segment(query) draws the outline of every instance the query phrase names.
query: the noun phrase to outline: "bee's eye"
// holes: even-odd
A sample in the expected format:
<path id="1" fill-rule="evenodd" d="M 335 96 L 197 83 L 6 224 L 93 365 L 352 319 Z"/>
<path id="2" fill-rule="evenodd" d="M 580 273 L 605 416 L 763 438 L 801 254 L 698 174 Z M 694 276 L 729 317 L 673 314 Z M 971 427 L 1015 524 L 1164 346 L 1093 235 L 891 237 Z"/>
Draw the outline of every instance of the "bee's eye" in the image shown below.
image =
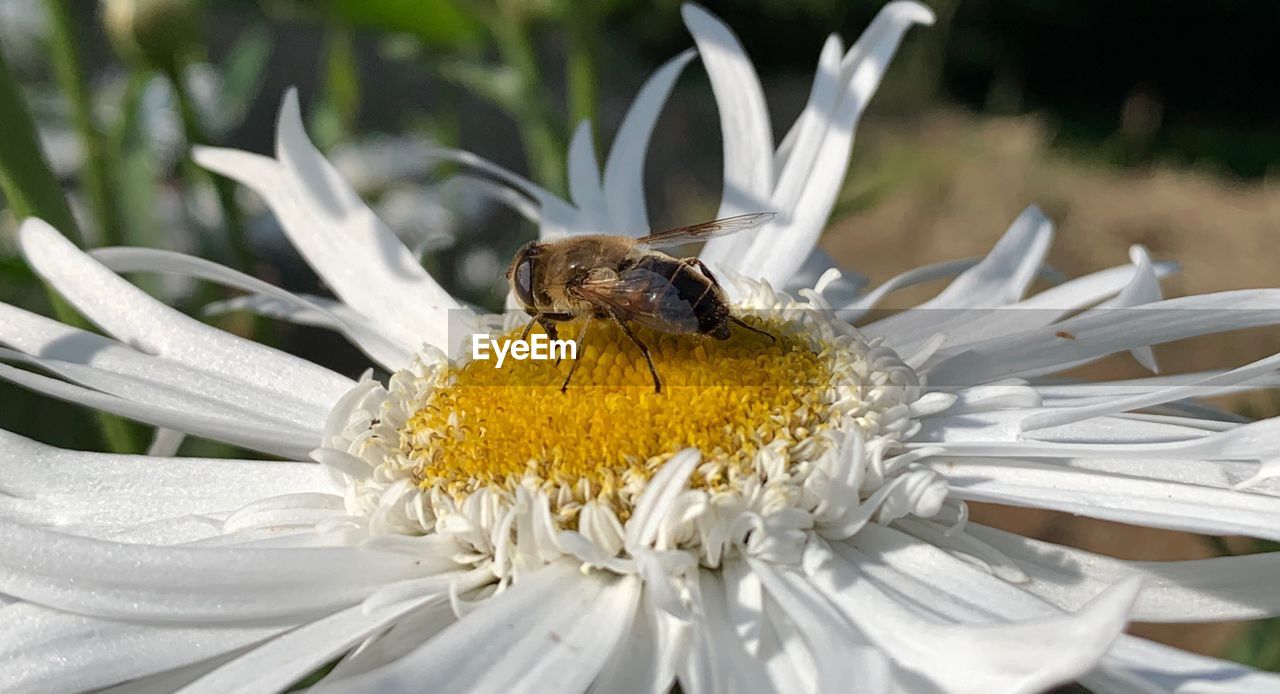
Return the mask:
<path id="1" fill-rule="evenodd" d="M 533 274 L 532 259 L 525 255 L 516 265 L 512 281 L 518 300 L 526 307 L 531 307 L 535 305 L 532 286 L 533 280 Z"/>

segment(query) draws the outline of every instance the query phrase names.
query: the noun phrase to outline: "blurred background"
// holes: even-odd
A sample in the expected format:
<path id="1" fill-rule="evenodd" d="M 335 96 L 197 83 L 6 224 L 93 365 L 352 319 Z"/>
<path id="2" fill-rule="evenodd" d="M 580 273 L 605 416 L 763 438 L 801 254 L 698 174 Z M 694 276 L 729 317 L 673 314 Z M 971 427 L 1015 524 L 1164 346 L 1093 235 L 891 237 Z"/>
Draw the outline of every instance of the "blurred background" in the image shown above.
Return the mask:
<path id="1" fill-rule="evenodd" d="M 0 0 L 0 301 L 71 319 L 15 256 L 15 220 L 37 213 L 84 246 L 141 245 L 193 252 L 300 292 L 326 292 L 286 242 L 260 200 L 200 171 L 186 158 L 190 143 L 204 142 L 270 153 L 276 112 L 285 88 L 298 86 L 311 135 L 349 180 L 450 291 L 480 305 L 498 307 L 507 258 L 535 232 L 473 181 L 432 165 L 426 153 L 434 145 L 467 148 L 562 193 L 568 134 L 582 117 L 593 120 L 598 152 L 606 150 L 629 101 L 655 67 L 691 44 L 675 1 L 583 0 Z M 912 30 L 858 134 L 850 174 L 822 246 L 840 262 L 875 283 L 918 264 L 985 253 L 1023 207 L 1037 202 L 1058 225 L 1052 267 L 1070 276 L 1126 262 L 1130 244 L 1145 244 L 1157 258 L 1181 260 L 1184 270 L 1165 283 L 1167 295 L 1277 285 L 1280 256 L 1280 98 L 1273 71 L 1280 62 L 1280 5 L 1270 0 L 1092 3 L 1063 0 L 933 0 L 937 25 Z M 801 110 L 826 33 L 854 40 L 883 3 L 871 0 L 742 0 L 707 5 L 737 31 L 761 75 L 778 137 Z M 648 196 L 654 226 L 677 225 L 714 215 L 719 193 L 721 147 L 716 109 L 704 72 L 694 63 L 681 78 L 659 123 L 648 158 Z M 1253 545 L 1023 510 L 984 507 L 977 519 L 1059 542 L 1130 559 L 1179 559 L 1256 551 Z M 354 375 L 366 368 L 355 350 L 326 332 L 249 317 L 217 290 L 165 277 L 138 276 L 140 286 L 185 311 Z M 150 432 L 0 384 L 0 426 L 56 445 L 99 450 L 144 451 Z M 1133 631 L 1185 648 L 1280 670 L 1280 624 L 1134 625 Z M 1274 332 L 1202 338 L 1156 351 L 1168 372 L 1238 365 L 1280 350 Z M 1280 404 L 1261 395 L 1218 403 L 1245 416 L 1275 415 Z M 1084 375 L 1138 375 L 1136 366 L 1117 357 Z M 189 440 L 183 453 L 222 455 L 236 452 Z M 934 286 L 898 296 L 899 307 L 938 289 Z"/>

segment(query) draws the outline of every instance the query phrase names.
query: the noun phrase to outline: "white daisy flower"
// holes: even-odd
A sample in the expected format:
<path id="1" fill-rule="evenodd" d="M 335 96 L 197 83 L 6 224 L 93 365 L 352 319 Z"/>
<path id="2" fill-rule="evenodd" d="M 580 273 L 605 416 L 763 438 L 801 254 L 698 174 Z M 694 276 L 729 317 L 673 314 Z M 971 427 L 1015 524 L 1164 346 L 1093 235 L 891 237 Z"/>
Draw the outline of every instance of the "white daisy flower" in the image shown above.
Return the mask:
<path id="1" fill-rule="evenodd" d="M 744 331 L 722 341 L 651 337 L 667 388 L 655 395 L 638 354 L 614 331 L 599 329 L 585 347 L 573 389 L 558 392 L 565 364 L 519 362 L 502 370 L 444 357 L 461 324 L 494 324 L 444 293 L 306 138 L 292 93 L 281 110 L 275 159 L 226 149 L 197 152 L 204 166 L 237 179 L 266 199 L 292 241 L 340 299 L 307 300 L 202 259 L 144 248 L 81 252 L 41 221 L 26 221 L 18 238 L 29 265 L 111 338 L 89 333 L 0 304 L 1 356 L 0 376 L 35 390 L 175 431 L 277 455 L 266 462 L 112 455 L 58 449 L 0 432 L 0 612 L 8 629 L 0 647 L 0 682 L 6 690 L 89 690 L 123 683 L 131 691 L 280 691 L 333 665 L 313 688 L 323 691 L 665 691 L 677 682 L 683 691 L 1034 691 L 1075 679 L 1098 691 L 1276 691 L 1280 678 L 1121 634 L 1127 620 L 1182 622 L 1251 619 L 1280 613 L 1276 554 L 1158 563 L 1120 561 L 967 523 L 967 500 L 1052 509 L 1149 526 L 1280 540 L 1277 420 L 1240 423 L 1188 414 L 1187 397 L 1272 383 L 1276 357 L 1230 371 L 1088 385 L 1047 385 L 1039 378 L 1109 354 L 1200 334 L 1280 322 L 1280 290 L 1256 290 L 1161 300 L 1155 278 L 1169 270 L 1135 249 L 1133 265 L 1099 272 L 1022 299 L 1042 263 L 1052 229 L 1034 209 L 925 308 L 857 327 L 850 322 L 894 288 L 960 270 L 955 263 L 912 271 L 849 303 L 833 306 L 818 288 L 780 293 L 810 254 L 843 175 L 854 124 L 905 29 L 930 17 L 919 4 L 891 3 L 847 54 L 828 41 L 808 107 L 777 152 L 752 66 L 729 29 L 695 6 L 684 11 L 725 117 L 726 213 L 766 204 L 780 213 L 769 229 L 709 249 L 740 310 L 777 336 L 773 343 Z M 272 302 L 277 313 L 339 330 L 393 375 L 357 380 L 219 331 L 160 304 L 115 274 L 136 271 L 179 273 L 238 287 Z M 632 234 L 647 227 L 640 180 L 648 134 L 687 53 L 662 68 L 642 90 L 621 128 L 602 177 L 583 138 L 572 149 L 573 205 L 511 177 L 546 235 L 599 230 Z"/>

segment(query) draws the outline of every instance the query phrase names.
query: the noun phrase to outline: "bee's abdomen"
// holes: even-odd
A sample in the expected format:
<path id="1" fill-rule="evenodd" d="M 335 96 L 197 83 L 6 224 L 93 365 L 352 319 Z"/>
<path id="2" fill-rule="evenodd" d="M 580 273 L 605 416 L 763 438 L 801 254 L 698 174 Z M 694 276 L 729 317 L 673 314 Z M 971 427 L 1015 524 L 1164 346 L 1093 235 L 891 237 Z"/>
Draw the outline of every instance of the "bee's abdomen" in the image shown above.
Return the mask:
<path id="1" fill-rule="evenodd" d="M 631 267 L 647 270 L 668 279 L 673 297 L 678 306 L 671 306 L 668 310 L 684 312 L 697 320 L 697 333 L 715 333 L 724 324 L 728 314 L 728 307 L 722 292 L 712 280 L 682 261 L 663 254 L 652 253 L 635 259 Z"/>

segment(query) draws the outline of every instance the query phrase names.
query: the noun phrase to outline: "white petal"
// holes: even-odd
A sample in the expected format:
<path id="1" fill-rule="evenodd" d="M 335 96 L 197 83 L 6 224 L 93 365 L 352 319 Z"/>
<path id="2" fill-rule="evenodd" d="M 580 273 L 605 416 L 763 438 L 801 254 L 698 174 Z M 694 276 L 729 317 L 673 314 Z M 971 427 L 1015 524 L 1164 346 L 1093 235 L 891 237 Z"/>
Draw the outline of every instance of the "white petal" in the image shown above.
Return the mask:
<path id="1" fill-rule="evenodd" d="M 1253 670 L 1246 666 L 1177 649 L 1158 643 L 1123 635 L 1106 658 L 1102 672 L 1082 680 L 1085 685 L 1096 691 L 1108 691 L 1118 675 L 1130 681 L 1137 680 L 1160 691 L 1174 691 L 1190 694 L 1271 694 L 1280 690 L 1280 675 Z"/>
<path id="2" fill-rule="evenodd" d="M 272 691 L 285 691 L 292 685 L 385 627 L 430 602 L 442 602 L 447 598 L 438 593 L 368 611 L 363 605 L 356 605 L 277 637 L 218 668 L 182 690 L 182 694 L 221 694 L 227 692 L 253 693 Z M 447 592 L 447 581 L 442 583 L 442 590 Z"/>
<path id="3" fill-rule="evenodd" d="M 809 581 L 794 572 L 763 561 L 748 558 L 749 563 L 766 589 L 799 630 L 812 653 L 817 669 L 818 691 L 836 691 L 843 688 L 850 672 L 857 673 L 860 691 L 875 692 L 889 692 L 891 683 L 889 663 L 882 653 L 868 644 L 866 637 L 841 616 L 834 612 L 832 604 Z"/>
<path id="4" fill-rule="evenodd" d="M 920 307 L 933 309 L 1002 306 L 1018 302 L 1040 269 L 1053 237 L 1053 225 L 1036 206 L 1031 206 L 1018 216 L 1006 233 L 978 265 L 961 275 L 936 297 L 924 303 Z"/>
<path id="5" fill-rule="evenodd" d="M 665 513 L 677 495 L 687 487 L 688 479 L 701 460 L 700 452 L 696 449 L 685 449 L 668 460 L 654 475 L 637 500 L 633 514 L 626 524 L 626 547 L 646 547 L 653 543 L 657 536 L 660 524 L 665 518 Z"/>
<path id="6" fill-rule="evenodd" d="M 235 388 L 235 384 L 188 371 L 180 372 L 179 378 L 167 379 L 154 373 L 165 370 L 157 358 L 150 360 L 156 368 L 151 372 L 134 369 L 134 373 L 123 374 L 64 361 L 34 357 L 0 347 L 0 360 L 34 366 L 70 381 L 129 401 L 195 417 L 203 415 L 228 421 L 238 421 L 250 426 L 256 423 L 275 425 L 293 433 L 318 436 L 325 413 L 305 404 L 287 402 L 273 394 Z M 211 384 L 211 395 L 206 395 L 198 389 L 199 384 Z"/>
<path id="7" fill-rule="evenodd" d="M 1003 624 L 951 625 L 923 619 L 901 604 L 889 593 L 878 588 L 859 571 L 859 564 L 840 559 L 819 542 L 806 553 L 805 570 L 814 584 L 906 672 L 911 691 L 968 692 L 1039 692 L 1089 672 L 1125 626 L 1127 612 L 1139 589 L 1138 579 L 1131 576 L 1099 595 L 1095 590 L 1091 601 L 1074 614 Z"/>
<path id="8" fill-rule="evenodd" d="M 31 390 L 152 425 L 164 427 L 289 458 L 300 459 L 319 442 L 317 433 L 299 429 L 250 423 L 242 419 L 230 419 L 178 411 L 145 403 L 134 402 L 118 397 L 0 364 L 0 379 L 8 380 Z"/>
<path id="9" fill-rule="evenodd" d="M 654 126 L 673 86 L 685 67 L 696 54 L 691 48 L 664 63 L 647 81 L 635 98 L 616 134 L 605 168 L 603 186 L 612 233 L 623 235 L 639 235 L 648 230 L 649 225 L 645 201 L 643 174 L 646 154 Z"/>
<path id="10" fill-rule="evenodd" d="M 510 187 L 523 193 L 536 201 L 539 209 L 540 238 L 545 239 L 559 238 L 571 233 L 582 233 L 586 230 L 581 223 L 579 211 L 570 204 L 513 172 L 477 156 L 469 152 L 445 148 L 434 148 L 431 153 L 437 158 L 458 163 L 494 177 Z"/>
<path id="11" fill-rule="evenodd" d="M 782 287 L 784 291 L 794 293 L 801 289 L 814 289 L 833 307 L 846 306 L 856 301 L 858 294 L 867 282 L 867 278 L 856 273 L 841 270 L 832 257 L 820 248 L 815 248 L 805 260 L 802 266 Z M 838 276 L 832 275 L 833 270 Z"/>
<path id="12" fill-rule="evenodd" d="M 946 552 L 891 529 L 873 524 L 849 542 L 865 553 L 846 556 L 875 579 L 876 584 L 916 603 L 920 608 L 949 619 L 964 621 L 988 621 L 994 617 L 1017 620 L 1051 616 L 1058 611 L 1049 603 Z M 1250 692 L 1274 691 L 1280 684 L 1280 677 L 1251 670 L 1244 666 L 1211 659 L 1122 634 L 1096 670 L 1081 677 L 1082 684 L 1099 691 L 1140 692 L 1179 690 L 1181 691 Z M 839 545 L 832 546 L 844 557 L 846 551 Z M 867 554 L 875 558 L 866 562 Z"/>
<path id="13" fill-rule="evenodd" d="M 58 526 L 75 525 L 78 533 L 92 532 L 104 538 L 128 527 L 184 516 L 228 513 L 261 498 L 297 492 L 335 492 L 319 466 L 303 463 L 116 455 L 58 449 L 0 430 L 0 479 L 4 479 L 0 500 L 0 517 L 35 524 Z"/>
<path id="14" fill-rule="evenodd" d="M 296 93 L 291 90 L 285 97 L 277 128 L 277 161 L 232 150 L 199 148 L 193 155 L 202 166 L 241 182 L 262 196 L 271 207 L 294 246 L 343 301 L 375 321 L 380 331 L 405 347 L 415 348 L 424 341 L 443 349 L 448 347 L 449 321 L 461 324 L 469 320 L 467 312 L 424 271 L 409 251 L 373 213 L 309 141 L 303 128 Z"/>
<path id="15" fill-rule="evenodd" d="M 769 200 L 774 180 L 772 131 L 763 92 L 757 75 L 741 44 L 728 26 L 704 9 L 692 3 L 682 5 L 682 16 L 697 45 L 698 52 L 710 79 L 720 119 L 723 142 L 723 191 L 718 217 L 722 218 L 742 214 L 772 211 Z M 742 232 L 733 244 L 708 243 L 702 254 L 709 262 L 731 266 L 734 256 L 751 237 L 753 232 Z"/>
<path id="16" fill-rule="evenodd" d="M 0 556 L 0 592 L 65 611 L 121 619 L 210 623 L 314 617 L 358 602 L 387 582 L 424 576 L 454 566 L 447 558 L 410 556 L 352 548 L 250 548 L 151 546 L 106 542 L 0 522 L 0 543 L 11 550 Z"/>
<path id="17" fill-rule="evenodd" d="M 1055 372 L 1119 351 L 1205 334 L 1280 323 L 1280 290 L 1262 289 L 1225 292 L 1172 299 L 1137 308 L 1108 311 L 1096 315 L 1075 317 L 1049 327 L 1026 331 L 965 346 L 941 355 L 946 359 L 929 371 L 929 382 L 936 386 L 954 386 L 985 382 L 1010 376 L 1027 376 Z M 1071 334 L 1075 339 L 1063 339 L 1058 333 Z"/>
<path id="18" fill-rule="evenodd" d="M 693 626 L 699 631 L 699 640 L 710 653 L 711 661 L 711 675 L 716 684 L 713 691 L 730 692 L 741 692 L 745 694 L 768 694 L 776 689 L 771 683 L 767 673 L 758 661 L 746 652 L 742 641 L 735 632 L 727 610 L 728 598 L 720 579 L 720 572 L 702 569 L 698 572 L 702 614 Z"/>
<path id="19" fill-rule="evenodd" d="M 153 457 L 172 457 L 177 453 L 187 436 L 182 432 L 161 427 L 154 429 L 152 440 L 148 447 L 146 454 Z"/>
<path id="20" fill-rule="evenodd" d="M 284 393 L 273 392 L 255 384 L 229 378 L 211 371 L 188 366 L 170 359 L 143 353 L 99 335 L 78 329 L 0 302 L 0 341 L 28 354 L 69 364 L 93 367 L 72 369 L 75 373 L 109 379 L 114 375 L 133 382 L 146 382 L 166 390 L 177 390 L 186 398 L 218 401 L 236 410 L 251 412 L 254 418 L 266 417 L 287 423 L 294 428 L 314 428 L 318 432 L 328 408 Z"/>
<path id="21" fill-rule="evenodd" d="M 1114 397 L 1095 404 L 1076 407 L 1056 408 L 1050 411 L 1030 416 L 1021 423 L 1024 430 L 1052 427 L 1106 415 L 1146 408 L 1186 398 L 1216 396 L 1236 386 L 1270 374 L 1280 367 L 1280 353 L 1227 372 L 1217 374 L 1186 384 L 1123 397 Z"/>
<path id="22" fill-rule="evenodd" d="M 853 322 L 880 303 L 887 295 L 898 290 L 926 282 L 960 273 L 976 265 L 981 260 L 977 258 L 946 261 L 918 267 L 895 276 L 886 281 L 871 291 L 842 307 L 838 308 L 838 314 L 842 320 Z"/>
<path id="23" fill-rule="evenodd" d="M 947 478 L 953 498 L 1057 510 L 1114 521 L 1214 535 L 1244 535 L 1280 541 L 1280 498 L 1251 493 L 1210 488 L 1067 468 L 1049 464 L 1010 460 L 988 461 L 962 459 L 932 460 L 927 463 Z"/>
<path id="24" fill-rule="evenodd" d="M 607 231 L 607 212 L 599 167 L 596 157 L 590 121 L 583 119 L 576 127 L 570 143 L 568 155 L 568 183 L 572 201 L 579 210 L 583 226 L 593 227 L 603 232 Z"/>
<path id="25" fill-rule="evenodd" d="M 911 310 L 887 318 L 866 327 L 867 334 L 885 336 L 900 350 L 933 333 L 979 333 L 1006 313 L 994 310 L 1017 303 L 1040 269 L 1053 237 L 1052 223 L 1033 205 L 1020 215 L 982 261 L 959 276 L 936 297 Z M 949 335 L 948 344 L 960 344 L 970 341 L 960 335 Z"/>
<path id="26" fill-rule="evenodd" d="M 785 136 L 776 153 L 774 169 L 778 173 L 774 191 L 775 199 L 786 199 L 786 210 L 795 205 L 804 181 L 808 178 L 822 138 L 828 130 L 840 96 L 840 80 L 843 45 L 839 36 L 833 33 L 825 40 L 819 56 L 818 65 L 806 105 Z M 784 198 L 777 198 L 784 188 L 787 192 Z"/>
<path id="27" fill-rule="evenodd" d="M 350 380 L 324 368 L 200 323 L 156 301 L 144 292 L 111 272 L 76 248 L 51 227 L 38 219 L 29 219 L 20 227 L 19 244 L 30 265 L 76 308 L 117 339 L 142 351 L 156 354 L 197 369 L 213 372 L 229 380 L 246 382 L 292 398 L 299 398 L 326 408 L 353 384 Z"/>
<path id="28" fill-rule="evenodd" d="M 1090 306 L 1117 294 L 1134 279 L 1137 268 L 1131 264 L 1106 269 L 1073 279 L 1038 293 L 1016 304 L 1019 308 L 1035 308 L 1058 313 L 1055 319 L 1074 309 Z M 1157 278 L 1163 278 L 1179 270 L 1178 263 L 1165 261 L 1154 263 L 1152 268 Z"/>
<path id="29" fill-rule="evenodd" d="M 1130 576 L 1141 576 L 1143 585 L 1131 614 L 1132 620 L 1154 622 L 1192 622 L 1259 619 L 1280 614 L 1280 595 L 1275 589 L 1275 577 L 1280 575 L 1280 552 L 1184 561 L 1150 562 L 1125 561 L 1024 537 L 971 523 L 964 530 L 994 547 L 1016 562 L 1032 580 L 1022 587 L 1065 609 L 1075 610 L 1105 586 Z"/>
<path id="30" fill-rule="evenodd" d="M 0 621 L 5 625 L 5 638 L 0 641 L 0 680 L 6 691 L 89 691 L 176 668 L 257 642 L 289 628 L 288 624 L 235 627 L 201 627 L 142 624 L 102 620 L 50 610 L 32 604 L 18 604 L 0 608 Z"/>
<path id="31" fill-rule="evenodd" d="M 327 304 L 294 294 L 248 275 L 201 258 L 164 250 L 140 248 L 102 248 L 91 251 L 91 255 L 115 272 L 166 272 L 198 278 L 258 294 L 261 297 L 244 297 L 273 300 L 288 312 L 308 312 L 314 316 L 314 322 L 298 321 L 307 324 L 318 325 L 339 331 L 355 345 L 384 367 L 393 370 L 406 365 L 418 344 L 402 345 L 395 343 L 392 337 L 383 335 L 371 326 L 371 320 L 340 304 Z M 285 319 L 289 316 L 274 315 Z M 336 310 L 340 306 L 347 311 Z"/>
<path id="32" fill-rule="evenodd" d="M 641 592 L 637 578 L 607 576 L 597 573 L 584 577 L 570 564 L 552 564 L 522 579 L 506 592 L 485 601 L 473 612 L 403 658 L 379 669 L 332 684 L 335 691 L 517 691 L 583 691 L 623 637 L 624 627 L 630 622 Z"/>
<path id="33" fill-rule="evenodd" d="M 1098 310 L 1120 308 L 1128 308 L 1158 302 L 1163 298 L 1158 280 L 1153 264 L 1145 247 L 1134 245 L 1129 251 L 1136 269 L 1134 276 L 1117 297 L 1101 304 Z M 1140 347 L 1129 351 L 1143 367 L 1153 372 L 1159 372 L 1153 352 L 1149 347 Z"/>
<path id="34" fill-rule="evenodd" d="M 875 92 L 906 31 L 915 23 L 932 23 L 933 13 L 917 2 L 893 2 L 883 8 L 851 51 L 837 107 L 830 114 L 825 131 L 812 154 L 801 150 L 802 138 L 797 137 L 796 148 L 788 160 L 788 168 L 797 166 L 795 179 L 785 170 L 764 211 L 778 211 L 782 216 L 754 233 L 750 249 L 736 268 L 761 277 L 775 286 L 782 286 L 796 272 L 807 255 L 813 250 L 833 208 L 847 171 L 856 126 Z M 804 161 L 807 154 L 812 157 L 811 163 Z M 726 188 L 731 184 L 726 176 Z"/>

